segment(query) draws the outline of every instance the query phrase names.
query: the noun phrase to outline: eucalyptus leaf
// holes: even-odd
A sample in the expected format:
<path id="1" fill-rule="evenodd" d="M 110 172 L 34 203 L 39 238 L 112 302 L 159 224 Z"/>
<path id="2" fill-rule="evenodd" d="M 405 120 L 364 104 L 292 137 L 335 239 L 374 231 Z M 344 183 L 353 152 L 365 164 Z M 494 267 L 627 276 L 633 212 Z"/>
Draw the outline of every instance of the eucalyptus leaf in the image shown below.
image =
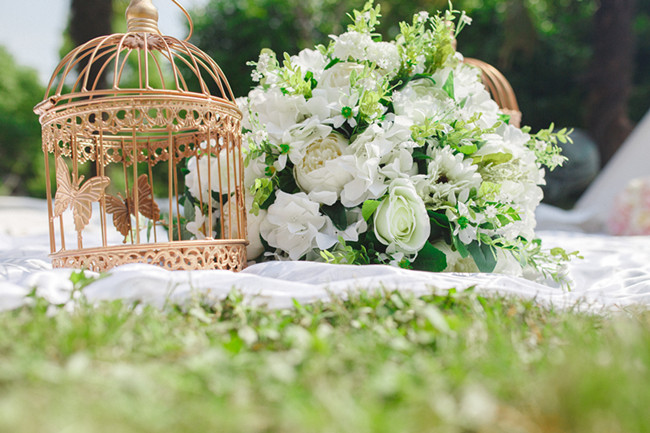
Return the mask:
<path id="1" fill-rule="evenodd" d="M 466 247 L 475 262 L 480 272 L 484 272 L 488 273 L 493 271 L 495 269 L 497 261 L 496 250 L 494 246 L 483 243 L 479 244 L 478 241 L 474 241 Z"/>
<path id="2" fill-rule="evenodd" d="M 430 242 L 426 242 L 423 247 L 418 253 L 417 258 L 412 263 L 413 269 L 435 272 L 441 272 L 445 270 L 447 266 L 446 256 L 445 253 L 433 246 Z"/>
<path id="3" fill-rule="evenodd" d="M 469 252 L 466 246 L 457 236 L 453 235 L 452 237 L 452 241 L 454 246 L 461 256 L 463 258 L 464 258 L 468 257 L 470 253 Z"/>

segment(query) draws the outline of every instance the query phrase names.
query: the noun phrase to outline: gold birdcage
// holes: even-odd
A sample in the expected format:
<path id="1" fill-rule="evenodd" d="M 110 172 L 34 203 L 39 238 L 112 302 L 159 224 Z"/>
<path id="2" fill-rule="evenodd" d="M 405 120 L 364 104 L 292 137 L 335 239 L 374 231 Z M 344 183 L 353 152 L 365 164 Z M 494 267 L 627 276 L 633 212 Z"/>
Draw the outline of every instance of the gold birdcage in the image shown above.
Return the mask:
<path id="1" fill-rule="evenodd" d="M 53 267 L 81 267 L 99 272 L 126 263 L 149 263 L 172 269 L 242 269 L 246 259 L 246 231 L 241 144 L 241 116 L 226 78 L 216 62 L 188 41 L 192 32 L 191 18 L 176 0 L 172 0 L 183 12 L 190 23 L 190 35 L 184 40 L 162 35 L 158 29 L 158 12 L 150 0 L 132 0 L 126 12 L 128 32 L 96 38 L 74 49 L 63 59 L 53 74 L 43 100 L 34 110 L 40 117 L 46 173 L 51 255 Z M 189 161 L 208 170 L 198 176 L 200 195 L 191 202 L 185 193 L 184 176 Z M 193 207 L 206 214 L 201 229 L 206 239 L 192 239 L 185 229 L 187 213 L 181 209 Z M 55 171 L 56 191 L 52 192 L 51 169 Z"/>

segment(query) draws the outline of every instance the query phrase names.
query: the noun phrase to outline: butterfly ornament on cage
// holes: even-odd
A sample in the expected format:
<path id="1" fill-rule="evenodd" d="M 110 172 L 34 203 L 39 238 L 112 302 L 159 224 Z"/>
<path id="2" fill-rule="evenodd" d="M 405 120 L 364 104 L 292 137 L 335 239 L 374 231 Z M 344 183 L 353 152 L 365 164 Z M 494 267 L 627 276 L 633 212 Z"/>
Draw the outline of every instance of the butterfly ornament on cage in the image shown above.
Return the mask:
<path id="1" fill-rule="evenodd" d="M 70 175 L 68 167 L 61 156 L 56 159 L 56 167 L 57 189 L 54 202 L 54 217 L 60 217 L 67 208 L 72 209 L 74 222 L 76 231 L 80 233 L 89 222 L 92 215 L 92 203 L 98 201 L 104 193 L 105 188 L 110 184 L 110 178 L 103 176 L 98 176 L 90 178 L 84 183 L 84 176 L 80 176 L 76 181 L 72 181 Z"/>
<path id="2" fill-rule="evenodd" d="M 160 210 L 153 197 L 153 191 L 146 174 L 142 174 L 138 179 L 137 183 L 138 193 L 138 209 L 136 209 L 134 196 L 132 190 L 125 199 L 119 192 L 118 197 L 110 195 L 106 196 L 106 212 L 113 215 L 113 223 L 116 229 L 125 237 L 124 242 L 126 242 L 128 236 L 132 229 L 131 214 L 137 218 L 139 213 L 154 222 L 160 220 Z"/>

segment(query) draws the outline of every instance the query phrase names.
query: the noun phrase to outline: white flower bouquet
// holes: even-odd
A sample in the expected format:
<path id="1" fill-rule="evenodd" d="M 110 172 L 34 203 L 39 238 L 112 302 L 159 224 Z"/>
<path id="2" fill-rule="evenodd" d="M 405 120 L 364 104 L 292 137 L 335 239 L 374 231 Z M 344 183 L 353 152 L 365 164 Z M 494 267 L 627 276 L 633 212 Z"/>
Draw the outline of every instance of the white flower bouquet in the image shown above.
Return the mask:
<path id="1" fill-rule="evenodd" d="M 264 259 L 318 260 L 358 264 L 383 263 L 430 271 L 499 272 L 520 275 L 531 269 L 554 277 L 566 254 L 558 248 L 544 253 L 534 235 L 534 210 L 542 198 L 543 164 L 552 168 L 564 161 L 556 142 L 569 140 L 565 130 L 552 134 L 552 127 L 531 136 L 528 128 L 514 128 L 482 85 L 479 70 L 464 64 L 454 47 L 455 36 L 470 19 L 463 13 L 452 10 L 432 16 L 422 11 L 410 23 L 400 22 L 401 33 L 392 41 L 384 41 L 374 32 L 381 10 L 369 0 L 362 11 L 354 11 L 347 33 L 332 37 L 329 45 L 304 50 L 294 56 L 285 54 L 281 64 L 272 51 L 263 50 L 251 76 L 259 84 L 239 103 L 244 115 L 244 136 L 248 146 L 245 172 L 248 214 L 249 258 Z M 190 160 L 187 181 L 192 196 L 199 177 L 207 175 L 207 169 Z M 187 230 L 200 238 L 204 213 L 197 206 L 194 220 L 187 223 Z"/>

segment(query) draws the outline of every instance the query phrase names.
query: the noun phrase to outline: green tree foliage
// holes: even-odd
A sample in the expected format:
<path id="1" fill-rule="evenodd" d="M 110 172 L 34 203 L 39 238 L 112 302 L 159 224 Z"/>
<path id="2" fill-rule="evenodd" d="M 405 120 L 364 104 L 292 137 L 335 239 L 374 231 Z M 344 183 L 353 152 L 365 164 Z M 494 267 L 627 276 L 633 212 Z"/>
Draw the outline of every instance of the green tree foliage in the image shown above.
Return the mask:
<path id="1" fill-rule="evenodd" d="M 598 4 L 597 0 L 455 0 L 453 8 L 466 10 L 474 22 L 459 36 L 458 47 L 464 55 L 481 59 L 498 67 L 510 81 L 515 91 L 526 123 L 539 130 L 554 121 L 556 125 L 580 127 L 584 125 L 586 95 L 588 91 L 586 77 L 592 54 L 593 16 Z M 333 0 L 317 2 L 313 0 L 211 0 L 207 7 L 194 13 L 196 44 L 215 58 L 226 74 L 236 95 L 245 95 L 252 84 L 246 62 L 257 58 L 261 49 L 267 47 L 279 53 L 286 51 L 292 54 L 303 48 L 326 42 L 329 34 L 344 31 L 349 20 L 345 13 L 363 6 L 364 0 Z M 650 86 L 650 5 L 639 6 L 635 28 L 638 44 L 636 58 L 637 69 L 630 116 L 636 121 L 647 111 Z M 382 6 L 382 24 L 378 30 L 386 37 L 393 37 L 398 31 L 397 22 L 410 19 L 413 13 L 422 10 L 432 11 L 449 7 L 446 0 L 404 0 L 393 2 L 377 0 Z"/>
<path id="2" fill-rule="evenodd" d="M 0 109 L 0 194 L 15 194 L 44 196 L 44 176 L 43 159 L 41 149 L 40 125 L 33 111 L 33 107 L 43 98 L 44 90 L 41 86 L 35 71 L 18 65 L 4 47 L 0 47 Z"/>

